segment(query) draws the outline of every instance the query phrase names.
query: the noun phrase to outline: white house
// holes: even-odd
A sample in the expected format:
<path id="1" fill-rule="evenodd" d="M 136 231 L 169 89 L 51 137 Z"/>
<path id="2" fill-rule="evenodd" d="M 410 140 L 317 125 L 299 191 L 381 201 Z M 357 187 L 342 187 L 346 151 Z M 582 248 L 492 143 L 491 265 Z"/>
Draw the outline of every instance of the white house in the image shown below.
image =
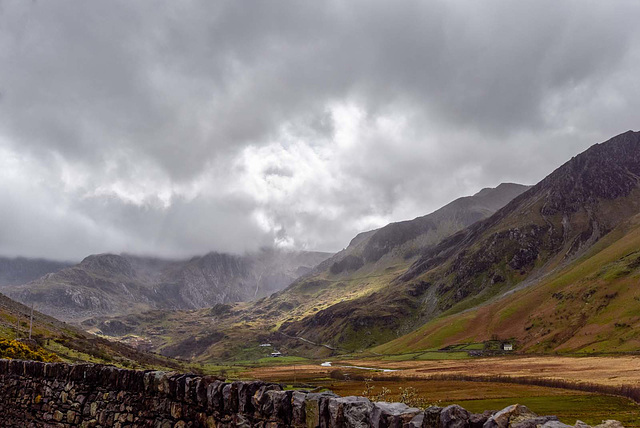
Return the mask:
<path id="1" fill-rule="evenodd" d="M 278 351 L 276 351 L 271 353 L 271 357 L 278 357 L 282 356 L 282 353 Z"/>
<path id="2" fill-rule="evenodd" d="M 513 345 L 510 343 L 504 343 L 503 346 L 503 350 L 506 351 L 512 351 L 513 349 Z"/>

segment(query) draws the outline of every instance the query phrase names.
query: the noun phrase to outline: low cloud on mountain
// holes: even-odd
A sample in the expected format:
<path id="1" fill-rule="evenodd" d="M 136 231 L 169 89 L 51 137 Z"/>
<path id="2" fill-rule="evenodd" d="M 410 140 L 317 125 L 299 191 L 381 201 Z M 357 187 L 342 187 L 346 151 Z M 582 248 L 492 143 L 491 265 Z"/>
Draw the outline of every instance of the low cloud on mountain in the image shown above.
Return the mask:
<path id="1" fill-rule="evenodd" d="M 635 21 L 640 11 L 638 2 L 468 1 L 220 2 L 70 2 L 5 0 L 0 2 L 0 215 L 0 254 L 77 259 L 89 253 L 108 251 L 183 256 L 214 250 L 240 252 L 268 245 L 338 251 L 358 232 L 430 212 L 456 197 L 507 181 L 532 184 L 585 147 L 637 126 L 640 107 L 640 31 Z"/>

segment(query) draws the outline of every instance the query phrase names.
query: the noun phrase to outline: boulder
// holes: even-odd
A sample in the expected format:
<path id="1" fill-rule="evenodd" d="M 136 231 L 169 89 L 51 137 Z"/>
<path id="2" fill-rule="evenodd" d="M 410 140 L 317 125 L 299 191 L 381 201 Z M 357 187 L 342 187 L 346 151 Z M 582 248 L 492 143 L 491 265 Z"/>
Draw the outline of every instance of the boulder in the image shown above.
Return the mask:
<path id="1" fill-rule="evenodd" d="M 483 426 L 483 428 L 506 428 L 513 424 L 537 417 L 537 415 L 529 410 L 525 405 L 516 404 L 507 407 L 499 411 L 487 420 Z"/>
<path id="2" fill-rule="evenodd" d="M 245 382 L 241 383 L 238 387 L 238 412 L 245 414 L 253 414 L 255 409 L 253 405 L 253 397 L 256 392 L 265 384 L 259 381 L 254 381 L 252 382 Z"/>
<path id="3" fill-rule="evenodd" d="M 470 414 L 469 420 L 469 424 L 470 428 L 482 428 L 488 419 L 498 412 L 492 410 L 488 410 L 480 414 Z"/>
<path id="4" fill-rule="evenodd" d="M 440 416 L 440 428 L 468 428 L 470 424 L 469 420 L 470 418 L 470 413 L 466 410 L 460 406 L 455 404 L 446 407 L 441 411 Z"/>
<path id="5" fill-rule="evenodd" d="M 269 400 L 267 393 L 268 391 L 277 390 L 282 390 L 281 386 L 276 384 L 264 384 L 259 387 L 257 391 L 253 394 L 252 401 L 252 406 L 257 413 L 261 412 L 263 408 L 267 405 L 267 400 Z"/>
<path id="6" fill-rule="evenodd" d="M 574 428 L 570 426 L 558 421 L 550 421 L 543 424 L 544 425 L 540 425 L 537 427 L 544 428 Z"/>
<path id="7" fill-rule="evenodd" d="M 207 409 L 216 412 L 221 412 L 224 406 L 222 394 L 222 390 L 227 383 L 217 380 L 207 385 L 206 391 Z"/>
<path id="8" fill-rule="evenodd" d="M 424 414 L 423 424 L 423 428 L 441 428 L 440 421 L 440 416 L 443 409 L 438 406 L 431 406 L 426 408 Z"/>
<path id="9" fill-rule="evenodd" d="M 224 412 L 228 414 L 232 414 L 238 412 L 238 399 L 237 388 L 238 386 L 236 382 L 225 384 L 222 390 L 222 394 L 224 405 Z"/>
<path id="10" fill-rule="evenodd" d="M 614 420 L 607 420 L 605 421 L 604 421 L 600 424 L 593 427 L 594 428 L 624 428 L 622 424 L 618 421 Z"/>
<path id="11" fill-rule="evenodd" d="M 557 416 L 537 416 L 537 417 L 521 420 L 514 422 L 509 424 L 509 428 L 537 428 L 542 425 L 548 422 L 554 422 L 558 421 Z"/>
<path id="12" fill-rule="evenodd" d="M 272 415 L 270 419 L 275 419 L 283 423 L 288 426 L 290 424 L 292 412 L 291 405 L 291 401 L 292 391 L 271 390 L 266 393 L 268 398 L 267 400 L 267 408 L 262 407 L 262 415 Z"/>
<path id="13" fill-rule="evenodd" d="M 350 427 L 365 428 L 371 426 L 371 416 L 373 408 L 373 404 L 365 397 L 347 396 L 349 397 L 333 398 L 328 399 L 329 426 L 342 427 Z"/>
<path id="14" fill-rule="evenodd" d="M 410 407 L 403 403 L 398 403 L 376 402 L 373 406 L 373 410 L 371 418 L 371 426 L 375 428 L 385 428 L 389 427 L 396 428 L 402 428 L 404 424 L 409 422 L 418 414 L 422 413 L 420 409 L 412 407 Z"/>
<path id="15" fill-rule="evenodd" d="M 332 398 L 337 398 L 337 395 L 329 392 L 324 392 L 320 393 L 308 393 L 305 399 L 305 414 L 306 426 L 311 427 L 316 427 L 321 426 L 321 421 L 325 426 L 329 418 L 328 411 L 328 401 Z"/>
<path id="16" fill-rule="evenodd" d="M 424 422 L 425 418 L 425 412 L 421 412 L 415 416 L 408 422 L 403 425 L 403 428 L 419 428 L 423 427 Z"/>
<path id="17" fill-rule="evenodd" d="M 292 424 L 295 426 L 301 426 L 305 424 L 305 418 L 306 420 L 305 411 L 305 401 L 307 394 L 303 392 L 299 391 L 294 391 L 291 398 L 292 414 Z"/>

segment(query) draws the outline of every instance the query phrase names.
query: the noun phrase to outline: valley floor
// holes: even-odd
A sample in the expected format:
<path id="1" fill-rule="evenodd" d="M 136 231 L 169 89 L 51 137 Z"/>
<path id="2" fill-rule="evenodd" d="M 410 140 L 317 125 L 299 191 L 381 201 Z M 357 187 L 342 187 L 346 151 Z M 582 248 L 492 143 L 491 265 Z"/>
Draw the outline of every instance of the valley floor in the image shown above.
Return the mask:
<path id="1" fill-rule="evenodd" d="M 640 387 L 640 356 L 603 357 L 525 356 L 509 356 L 460 360 L 392 361 L 381 359 L 367 359 L 332 361 L 331 366 L 324 367 L 317 364 L 286 365 L 255 368 L 243 373 L 242 376 L 286 383 L 328 388 L 341 395 L 361 395 L 369 388 L 370 394 L 379 395 L 386 387 L 388 397 L 397 400 L 402 393 L 402 388 L 410 388 L 425 405 L 433 404 L 446 405 L 455 402 L 474 412 L 492 408 L 498 409 L 515 402 L 523 403 L 539 414 L 556 414 L 566 423 L 574 424 L 577 418 L 593 425 L 604 419 L 618 419 L 627 427 L 640 427 L 640 406 L 629 399 L 603 394 L 552 387 L 495 382 L 474 382 L 455 380 L 432 379 L 438 376 L 457 376 L 492 377 L 501 376 L 527 378 L 557 379 L 573 383 L 592 383 L 605 386 L 623 386 Z M 354 369 L 353 366 L 376 368 L 377 371 Z"/>
<path id="2" fill-rule="evenodd" d="M 623 385 L 640 386 L 640 356 L 591 357 L 539 356 L 510 356 L 459 360 L 455 359 L 442 359 L 422 361 L 392 361 L 381 359 L 364 359 L 335 361 L 330 368 L 317 365 L 308 365 L 265 367 L 252 370 L 249 374 L 255 377 L 267 376 L 271 379 L 280 377 L 285 378 L 294 372 L 320 374 L 327 376 L 339 366 L 353 366 L 370 367 L 382 369 L 397 370 L 392 372 L 376 372 L 376 377 L 427 378 L 438 375 L 504 376 L 515 377 L 530 377 L 560 379 L 576 382 L 585 382 L 616 386 Z"/>

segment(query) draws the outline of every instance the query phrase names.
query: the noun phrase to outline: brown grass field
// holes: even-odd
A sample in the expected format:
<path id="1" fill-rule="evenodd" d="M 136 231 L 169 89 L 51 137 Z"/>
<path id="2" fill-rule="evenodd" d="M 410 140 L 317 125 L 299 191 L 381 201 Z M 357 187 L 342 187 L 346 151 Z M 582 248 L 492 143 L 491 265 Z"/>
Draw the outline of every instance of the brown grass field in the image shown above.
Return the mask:
<path id="1" fill-rule="evenodd" d="M 370 383 L 374 388 L 373 393 L 379 394 L 384 386 L 390 391 L 386 399 L 397 400 L 400 396 L 400 388 L 413 387 L 424 403 L 444 405 L 455 403 L 475 412 L 491 409 L 496 410 L 515 403 L 525 404 L 540 414 L 557 414 L 564 423 L 572 424 L 579 419 L 591 424 L 596 424 L 607 418 L 619 419 L 627 427 L 640 427 L 640 406 L 629 399 L 603 394 L 552 387 L 509 383 L 432 379 L 439 376 L 456 376 L 530 378 L 558 379 L 574 383 L 586 383 L 609 386 L 629 385 L 640 388 L 640 357 L 628 356 L 610 357 L 512 356 L 461 360 L 395 361 L 369 360 L 354 360 L 332 361 L 332 367 L 307 364 L 255 368 L 243 373 L 243 377 L 254 378 L 291 384 L 325 387 L 340 395 L 362 395 L 366 388 L 363 378 L 376 379 Z M 344 365 L 398 370 L 393 372 L 370 371 L 339 367 Z M 345 381 L 343 373 L 350 377 Z"/>
<path id="2" fill-rule="evenodd" d="M 256 368 L 246 373 L 252 377 L 270 379 L 290 379 L 296 371 L 301 377 L 328 377 L 331 371 L 342 365 L 358 366 L 398 370 L 394 372 L 375 372 L 376 377 L 428 378 L 437 375 L 454 375 L 532 377 L 559 379 L 577 382 L 586 382 L 607 385 L 623 385 L 640 386 L 640 356 L 600 357 L 525 356 L 515 357 L 499 357 L 459 360 L 394 361 L 374 360 L 349 360 L 333 362 L 333 367 L 321 367 L 317 365 L 303 365 Z"/>

